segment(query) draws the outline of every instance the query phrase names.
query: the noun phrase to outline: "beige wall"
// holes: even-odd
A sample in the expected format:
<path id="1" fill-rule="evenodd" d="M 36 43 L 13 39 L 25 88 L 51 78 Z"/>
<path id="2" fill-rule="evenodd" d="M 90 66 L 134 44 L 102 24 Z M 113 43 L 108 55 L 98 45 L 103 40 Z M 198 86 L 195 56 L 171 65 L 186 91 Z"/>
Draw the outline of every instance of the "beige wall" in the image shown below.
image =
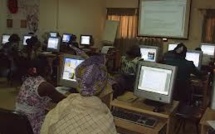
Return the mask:
<path id="1" fill-rule="evenodd" d="M 100 42 L 102 35 L 103 26 L 105 19 L 105 7 L 124 8 L 124 7 L 131 8 L 138 8 L 138 0 L 92 0 L 88 1 L 84 0 L 40 0 L 39 31 L 40 35 L 46 31 L 50 31 L 55 30 L 59 31 L 60 33 L 67 32 L 73 33 L 78 36 L 81 34 L 91 34 L 94 36 L 96 44 L 100 44 Z M 164 50 L 166 50 L 166 44 L 174 42 L 182 42 L 186 43 L 189 49 L 193 49 L 196 47 L 198 47 L 201 41 L 202 27 L 202 23 L 204 11 L 199 9 L 215 8 L 215 0 L 192 0 L 190 19 L 189 36 L 188 40 L 182 40 L 170 39 L 164 43 Z M 0 0 L 0 18 L 1 16 L 0 25 L 0 33 L 11 32 L 19 30 L 20 29 L 9 29 L 5 28 L 5 24 L 7 16 L 6 0 Z"/>
<path id="2" fill-rule="evenodd" d="M 80 34 L 89 34 L 93 35 L 95 42 L 96 47 L 100 44 L 102 29 L 103 31 L 103 26 L 105 18 L 105 2 L 102 0 L 92 0 L 88 1 L 84 0 L 42 0 L 40 6 L 40 25 L 39 23 L 40 32 L 42 33 L 46 31 L 51 31 L 55 30 L 60 32 L 60 34 L 64 33 L 65 32 L 76 34 L 78 38 Z M 79 42 L 79 37 L 78 40 Z"/>
<path id="3" fill-rule="evenodd" d="M 204 12 L 205 11 L 201 9 L 208 9 L 214 8 L 215 10 L 215 1 L 213 0 L 192 0 L 192 3 L 190 15 L 190 19 L 189 34 L 189 38 L 186 40 L 173 39 L 169 39 L 168 42 L 164 42 L 164 49 L 162 50 L 166 51 L 167 49 L 167 44 L 177 42 L 183 42 L 187 45 L 188 49 L 194 49 L 199 46 L 201 42 L 202 28 L 203 18 Z M 106 0 L 107 7 L 138 7 L 138 0 Z"/>

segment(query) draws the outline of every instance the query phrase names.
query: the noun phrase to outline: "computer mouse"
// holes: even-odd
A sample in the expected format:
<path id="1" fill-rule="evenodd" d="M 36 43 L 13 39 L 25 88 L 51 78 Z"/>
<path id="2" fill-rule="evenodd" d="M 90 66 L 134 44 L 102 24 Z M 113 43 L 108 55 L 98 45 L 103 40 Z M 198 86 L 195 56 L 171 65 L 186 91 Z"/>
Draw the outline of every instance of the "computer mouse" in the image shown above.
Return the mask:
<path id="1" fill-rule="evenodd" d="M 165 110 L 161 107 L 155 107 L 153 110 L 153 112 L 163 112 Z"/>

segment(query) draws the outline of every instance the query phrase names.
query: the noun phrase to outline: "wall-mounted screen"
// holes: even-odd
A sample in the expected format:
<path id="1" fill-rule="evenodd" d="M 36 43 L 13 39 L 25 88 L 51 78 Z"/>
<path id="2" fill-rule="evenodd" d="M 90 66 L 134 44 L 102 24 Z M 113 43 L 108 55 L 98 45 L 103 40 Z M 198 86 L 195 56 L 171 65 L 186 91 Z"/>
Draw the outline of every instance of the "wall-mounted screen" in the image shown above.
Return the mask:
<path id="1" fill-rule="evenodd" d="M 138 35 L 141 36 L 151 36 L 160 37 L 179 38 L 188 38 L 189 22 L 190 10 L 191 4 L 191 0 L 139 0 L 139 10 Z"/>

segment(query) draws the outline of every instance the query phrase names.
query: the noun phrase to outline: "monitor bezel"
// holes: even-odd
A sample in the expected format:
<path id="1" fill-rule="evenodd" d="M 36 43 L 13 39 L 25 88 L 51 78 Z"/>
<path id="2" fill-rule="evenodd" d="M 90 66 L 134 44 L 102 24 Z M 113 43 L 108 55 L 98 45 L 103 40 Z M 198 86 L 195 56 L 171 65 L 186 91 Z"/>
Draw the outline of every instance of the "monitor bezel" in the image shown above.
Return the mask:
<path id="1" fill-rule="evenodd" d="M 60 76 L 59 80 L 58 85 L 71 88 L 77 88 L 78 84 L 77 81 L 74 81 L 66 80 L 62 78 L 63 76 L 65 61 L 65 59 L 68 58 L 80 60 L 84 60 L 84 58 L 80 57 L 82 56 L 68 54 L 64 54 L 62 57 L 63 61 L 60 67 Z"/>
<path id="2" fill-rule="evenodd" d="M 176 77 L 177 72 L 177 68 L 176 66 L 166 65 L 168 64 L 164 64 L 152 62 L 139 61 L 138 66 L 136 78 L 135 82 L 134 95 L 140 98 L 147 99 L 158 102 L 166 104 L 168 104 L 172 103 L 173 97 L 174 88 Z M 155 68 L 158 68 L 170 70 L 172 71 L 172 74 L 170 80 L 170 85 L 169 90 L 167 95 L 162 94 L 138 89 L 140 73 L 142 65 L 143 66 Z"/>
<path id="3" fill-rule="evenodd" d="M 200 70 L 202 65 L 203 53 L 202 51 L 198 51 L 198 50 L 188 50 L 186 54 L 187 55 L 187 53 L 198 53 L 199 54 L 199 63 L 197 68 Z M 186 59 L 186 56 L 185 59 Z M 193 62 L 194 63 L 194 62 Z M 195 65 L 195 64 L 194 64 Z"/>
<path id="4" fill-rule="evenodd" d="M 93 45 L 92 42 L 92 35 L 85 34 L 81 34 L 80 36 L 80 40 L 79 44 L 82 46 L 87 47 L 89 47 Z M 82 42 L 82 38 L 83 36 L 87 36 L 91 38 L 90 39 L 89 44 L 83 44 Z"/>
<path id="5" fill-rule="evenodd" d="M 25 46 L 27 45 L 27 41 L 26 43 L 27 39 L 33 38 L 31 37 L 34 35 L 25 34 L 27 35 L 23 35 L 22 41 L 22 45 Z M 27 36 L 31 38 L 27 38 L 26 40 L 23 39 Z"/>
<path id="6" fill-rule="evenodd" d="M 214 59 L 215 53 L 215 44 L 207 43 L 201 43 L 200 49 L 201 48 L 203 52 L 203 55 L 210 56 L 208 57 L 213 57 Z M 209 46 L 213 46 L 214 47 L 214 51 L 213 55 L 211 55 L 205 54 L 202 48 L 202 46 L 205 46 L 203 45 Z"/>
<path id="7" fill-rule="evenodd" d="M 139 45 L 141 54 L 141 58 L 145 61 L 152 62 L 158 62 L 158 60 L 160 49 L 158 46 L 154 46 L 144 45 Z M 142 51 L 141 53 L 141 48 L 152 49 L 156 49 L 156 52 L 155 61 L 148 60 L 143 58 Z"/>
<path id="8" fill-rule="evenodd" d="M 72 39 L 73 35 L 74 34 L 68 33 L 63 33 L 61 37 L 62 41 L 60 42 L 65 43 L 67 43 Z M 69 41 L 68 42 L 64 41 L 63 40 L 63 36 L 65 35 L 69 35 L 70 37 Z"/>
<path id="9" fill-rule="evenodd" d="M 175 49 L 170 49 L 170 45 L 175 45 L 176 48 L 179 43 L 169 43 L 167 47 L 167 51 L 170 51 Z"/>
<path id="10" fill-rule="evenodd" d="M 9 39 L 11 35 L 12 34 L 2 34 L 1 40 L 1 44 L 4 44 L 8 42 L 3 43 L 3 36 L 8 35 L 9 36 L 8 41 L 9 43 Z"/>
<path id="11" fill-rule="evenodd" d="M 51 52 L 60 52 L 60 48 L 61 38 L 59 37 L 49 37 L 48 40 L 47 44 L 47 48 L 46 51 Z M 48 43 L 50 38 L 54 38 L 59 40 L 58 41 L 57 49 L 49 48 L 48 46 L 50 45 Z"/>
<path id="12" fill-rule="evenodd" d="M 49 31 L 49 37 L 58 37 L 59 33 L 56 31 Z M 57 35 L 55 36 L 51 36 L 51 33 L 55 33 Z"/>

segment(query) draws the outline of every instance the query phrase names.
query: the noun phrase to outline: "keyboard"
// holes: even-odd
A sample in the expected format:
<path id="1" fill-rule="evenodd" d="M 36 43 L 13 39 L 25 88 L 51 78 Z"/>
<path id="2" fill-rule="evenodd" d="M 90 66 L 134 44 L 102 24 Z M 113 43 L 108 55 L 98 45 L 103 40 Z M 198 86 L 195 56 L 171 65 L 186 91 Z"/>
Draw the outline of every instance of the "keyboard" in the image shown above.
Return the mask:
<path id="1" fill-rule="evenodd" d="M 151 117 L 147 115 L 131 112 L 130 111 L 118 108 L 114 108 L 112 111 L 112 115 L 116 118 L 118 118 L 129 121 L 133 123 L 147 127 L 151 127 L 152 128 L 157 124 L 158 120 L 158 119 Z"/>

